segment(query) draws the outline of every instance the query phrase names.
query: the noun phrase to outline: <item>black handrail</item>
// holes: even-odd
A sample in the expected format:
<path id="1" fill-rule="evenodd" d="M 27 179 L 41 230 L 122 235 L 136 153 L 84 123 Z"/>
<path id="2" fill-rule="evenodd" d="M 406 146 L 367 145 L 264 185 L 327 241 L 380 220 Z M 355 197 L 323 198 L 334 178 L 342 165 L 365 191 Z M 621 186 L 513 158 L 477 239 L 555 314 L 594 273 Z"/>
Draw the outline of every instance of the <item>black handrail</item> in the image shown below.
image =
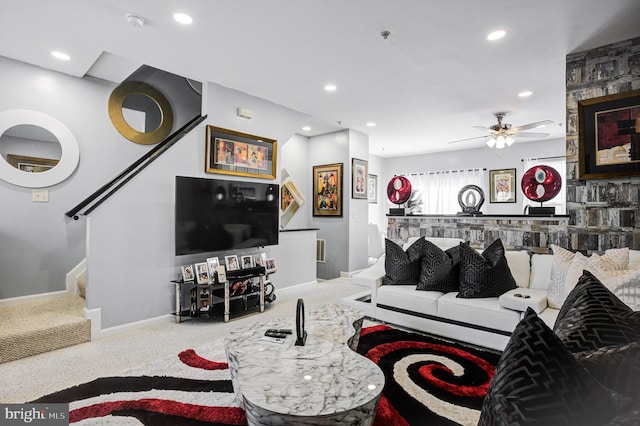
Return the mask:
<path id="1" fill-rule="evenodd" d="M 181 139 L 194 128 L 207 118 L 207 115 L 195 117 L 175 132 L 166 138 L 152 149 L 146 153 L 116 177 L 101 187 L 73 208 L 65 213 L 66 216 L 78 221 L 79 218 L 78 213 L 85 207 L 94 202 L 97 198 L 102 196 L 102 198 L 96 202 L 82 214 L 86 215 L 90 213 L 112 195 L 128 182 L 136 175 L 159 157 L 162 153 L 168 149 Z M 124 180 L 114 187 L 112 186 L 124 178 Z"/>

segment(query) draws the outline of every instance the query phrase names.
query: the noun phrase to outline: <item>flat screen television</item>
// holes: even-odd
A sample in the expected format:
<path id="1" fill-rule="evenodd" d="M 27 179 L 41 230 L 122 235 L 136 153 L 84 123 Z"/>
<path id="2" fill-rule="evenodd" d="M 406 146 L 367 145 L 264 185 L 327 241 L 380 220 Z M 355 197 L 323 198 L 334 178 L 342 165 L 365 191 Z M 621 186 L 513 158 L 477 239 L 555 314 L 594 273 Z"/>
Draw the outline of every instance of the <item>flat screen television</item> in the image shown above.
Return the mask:
<path id="1" fill-rule="evenodd" d="M 277 245 L 279 234 L 279 185 L 271 183 L 236 181 L 229 180 L 176 176 L 175 195 L 175 255 L 184 255 L 227 250 Z"/>

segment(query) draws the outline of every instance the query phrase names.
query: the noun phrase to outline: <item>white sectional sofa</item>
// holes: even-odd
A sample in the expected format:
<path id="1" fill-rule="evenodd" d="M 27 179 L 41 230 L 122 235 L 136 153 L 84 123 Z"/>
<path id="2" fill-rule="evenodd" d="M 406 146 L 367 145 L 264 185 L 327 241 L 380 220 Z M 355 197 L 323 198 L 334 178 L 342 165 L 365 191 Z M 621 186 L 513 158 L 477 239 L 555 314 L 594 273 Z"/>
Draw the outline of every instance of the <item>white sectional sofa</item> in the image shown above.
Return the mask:
<path id="1" fill-rule="evenodd" d="M 367 315 L 378 320 L 498 350 L 503 350 L 516 326 L 523 316 L 527 307 L 532 307 L 551 329 L 560 310 L 547 307 L 547 288 L 549 284 L 553 260 L 553 254 L 530 254 L 526 251 L 506 251 L 507 262 L 518 287 L 505 293 L 499 297 L 477 298 L 473 299 L 457 298 L 457 292 L 417 291 L 415 285 L 381 285 L 385 274 L 385 256 L 381 256 L 376 263 L 352 276 L 352 282 L 369 288 L 354 297 L 343 299 L 343 302 L 364 309 Z M 444 250 L 459 244 L 463 240 L 455 239 L 426 237 L 429 241 Z M 640 262 L 640 251 L 630 250 L 630 264 Z M 404 248 L 408 247 L 415 239 L 410 239 Z"/>

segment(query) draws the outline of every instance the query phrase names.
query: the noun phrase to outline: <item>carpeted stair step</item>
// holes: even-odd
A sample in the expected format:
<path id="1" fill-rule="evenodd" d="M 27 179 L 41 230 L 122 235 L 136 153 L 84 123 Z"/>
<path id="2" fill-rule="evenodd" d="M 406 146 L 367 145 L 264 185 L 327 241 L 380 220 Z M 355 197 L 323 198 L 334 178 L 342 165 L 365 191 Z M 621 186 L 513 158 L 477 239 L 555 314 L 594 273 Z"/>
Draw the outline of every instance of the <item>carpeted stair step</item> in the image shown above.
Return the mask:
<path id="1" fill-rule="evenodd" d="M 85 300 L 78 296 L 62 298 L 50 301 L 7 307 L 0 309 L 0 363 L 4 363 L 46 352 L 90 341 L 91 337 L 90 321 L 84 318 L 82 313 L 85 305 Z"/>

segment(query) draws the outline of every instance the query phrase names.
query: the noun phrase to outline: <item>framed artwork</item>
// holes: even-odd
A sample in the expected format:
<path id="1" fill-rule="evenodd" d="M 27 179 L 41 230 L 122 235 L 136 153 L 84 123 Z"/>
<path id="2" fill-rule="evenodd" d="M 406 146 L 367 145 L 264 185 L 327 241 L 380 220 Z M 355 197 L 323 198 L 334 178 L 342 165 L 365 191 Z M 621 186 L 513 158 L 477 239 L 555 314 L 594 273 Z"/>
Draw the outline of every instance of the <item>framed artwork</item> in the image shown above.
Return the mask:
<path id="1" fill-rule="evenodd" d="M 199 284 L 209 284 L 210 282 L 210 276 L 207 262 L 200 262 L 202 263 L 197 263 L 194 265 L 195 269 L 196 277 L 198 285 Z"/>
<path id="2" fill-rule="evenodd" d="M 192 265 L 185 265 L 181 267 L 183 282 L 189 282 L 194 280 L 195 278 L 194 270 Z"/>
<path id="3" fill-rule="evenodd" d="M 511 169 L 495 170 L 490 170 L 489 174 L 490 180 L 490 203 L 516 203 L 516 187 L 515 183 L 516 177 L 516 168 Z"/>
<path id="4" fill-rule="evenodd" d="M 342 185 L 343 163 L 332 164 L 313 166 L 313 193 L 315 198 L 313 208 L 313 216 L 341 217 L 343 208 L 342 203 L 343 196 Z"/>
<path id="5" fill-rule="evenodd" d="M 241 259 L 242 269 L 250 268 L 254 267 L 253 261 L 253 257 L 250 255 L 244 255 L 246 256 L 242 256 Z"/>
<path id="6" fill-rule="evenodd" d="M 59 160 L 53 159 L 42 158 L 8 154 L 7 157 L 7 162 L 11 165 L 20 170 L 26 172 L 31 172 L 35 173 L 42 172 L 46 171 L 52 168 L 58 164 Z"/>
<path id="7" fill-rule="evenodd" d="M 217 173 L 240 176 L 270 179 L 275 179 L 277 162 L 277 141 L 275 140 L 208 125 L 206 136 L 205 173 Z"/>
<path id="8" fill-rule="evenodd" d="M 240 269 L 237 255 L 228 255 L 230 256 L 225 256 L 225 260 L 226 268 L 227 271 L 234 271 Z"/>
<path id="9" fill-rule="evenodd" d="M 270 258 L 265 260 L 265 264 L 266 272 L 274 272 L 276 269 L 276 265 L 275 260 L 274 258 Z"/>
<path id="10" fill-rule="evenodd" d="M 579 179 L 594 179 L 611 178 L 640 175 L 640 90 L 633 91 L 578 101 L 579 139 L 578 159 L 579 163 Z"/>
<path id="11" fill-rule="evenodd" d="M 304 202 L 304 199 L 291 178 L 287 176 L 282 182 L 280 189 L 281 193 L 280 195 L 281 223 L 282 228 L 286 226 Z"/>
<path id="12" fill-rule="evenodd" d="M 368 171 L 368 161 L 352 158 L 352 193 L 351 197 L 354 199 L 367 199 L 368 197 L 367 187 Z"/>
<path id="13" fill-rule="evenodd" d="M 367 190 L 367 196 L 369 203 L 377 203 L 378 180 L 378 179 L 377 175 L 371 174 L 368 175 Z"/>

